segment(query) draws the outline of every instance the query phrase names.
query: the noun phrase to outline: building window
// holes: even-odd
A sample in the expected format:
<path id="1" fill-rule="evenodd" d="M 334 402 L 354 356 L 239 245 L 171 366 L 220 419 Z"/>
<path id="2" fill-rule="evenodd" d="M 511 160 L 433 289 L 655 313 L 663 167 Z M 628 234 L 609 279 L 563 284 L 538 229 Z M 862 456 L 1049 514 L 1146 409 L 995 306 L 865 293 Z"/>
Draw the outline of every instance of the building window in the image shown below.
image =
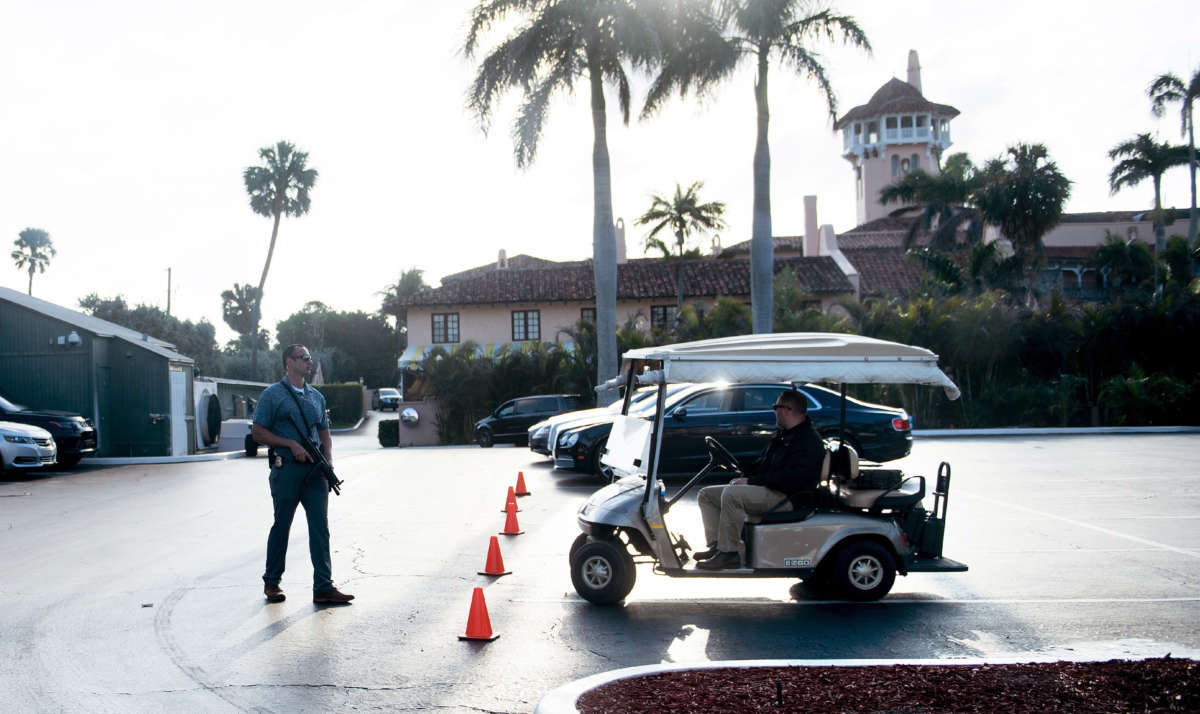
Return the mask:
<path id="1" fill-rule="evenodd" d="M 459 332 L 459 313 L 434 313 L 432 316 L 432 342 L 437 343 L 457 343 L 460 341 Z"/>
<path id="2" fill-rule="evenodd" d="M 540 310 L 529 310 L 525 311 L 512 311 L 512 341 L 540 340 Z"/>
<path id="3" fill-rule="evenodd" d="M 581 321 L 590 323 L 594 325 L 596 324 L 596 309 L 593 307 L 581 308 Z"/>
<path id="4" fill-rule="evenodd" d="M 877 122 L 873 121 L 867 123 L 867 143 L 873 144 L 879 142 L 879 131 Z"/>
<path id="5" fill-rule="evenodd" d="M 660 305 L 651 307 L 651 325 L 652 329 L 669 329 L 674 326 L 678 313 L 678 307 L 675 305 Z"/>
<path id="6" fill-rule="evenodd" d="M 910 168 L 913 172 L 919 169 L 919 155 L 914 153 L 911 157 L 911 163 Z"/>
<path id="7" fill-rule="evenodd" d="M 895 177 L 899 176 L 900 171 L 900 167 L 899 158 L 896 154 L 891 157 L 891 175 Z"/>

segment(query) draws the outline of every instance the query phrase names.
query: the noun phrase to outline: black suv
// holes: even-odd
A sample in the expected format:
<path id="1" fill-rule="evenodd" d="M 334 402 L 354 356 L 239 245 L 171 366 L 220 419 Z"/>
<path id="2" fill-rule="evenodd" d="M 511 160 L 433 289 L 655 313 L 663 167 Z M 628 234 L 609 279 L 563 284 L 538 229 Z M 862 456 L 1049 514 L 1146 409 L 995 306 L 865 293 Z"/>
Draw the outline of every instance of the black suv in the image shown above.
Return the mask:
<path id="1" fill-rule="evenodd" d="M 548 417 L 582 408 L 582 401 L 580 395 L 541 395 L 522 397 L 506 401 L 499 405 L 492 414 L 478 421 L 475 426 L 475 441 L 482 447 L 487 448 L 498 442 L 505 442 L 523 445 L 527 444 L 529 427 Z"/>
<path id="2" fill-rule="evenodd" d="M 37 426 L 49 431 L 55 440 L 58 453 L 57 461 L 59 465 L 68 468 L 75 466 L 83 456 L 94 454 L 97 448 L 97 434 L 91 421 L 78 414 L 62 411 L 36 411 L 14 403 L 0 396 L 0 421 L 15 422 Z"/>

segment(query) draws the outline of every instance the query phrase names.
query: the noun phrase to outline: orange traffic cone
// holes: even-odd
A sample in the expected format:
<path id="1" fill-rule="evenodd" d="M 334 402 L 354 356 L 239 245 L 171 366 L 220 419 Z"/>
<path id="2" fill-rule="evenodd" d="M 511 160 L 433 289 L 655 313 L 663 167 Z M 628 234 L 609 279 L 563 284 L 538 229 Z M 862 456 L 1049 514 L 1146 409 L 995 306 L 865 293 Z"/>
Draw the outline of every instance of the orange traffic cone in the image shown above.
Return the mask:
<path id="1" fill-rule="evenodd" d="M 514 489 L 511 485 L 508 489 L 505 505 L 501 512 L 507 512 L 510 506 L 515 510 L 520 511 L 516 501 Z"/>
<path id="2" fill-rule="evenodd" d="M 506 509 L 507 515 L 505 529 L 499 534 L 506 535 L 518 535 L 523 533 L 519 526 L 516 514 L 517 510 L 514 502 Z"/>
<path id="3" fill-rule="evenodd" d="M 497 537 L 491 535 L 489 548 L 484 571 L 478 571 L 478 574 L 487 575 L 500 576 L 509 574 L 512 572 L 505 569 L 500 550 Z"/>
<path id="4" fill-rule="evenodd" d="M 472 602 L 465 635 L 460 635 L 459 640 L 473 640 L 492 641 L 499 637 L 492 632 L 482 588 L 476 587 L 473 592 Z"/>
<path id="5" fill-rule="evenodd" d="M 517 497 L 530 495 L 530 491 L 526 487 L 523 475 L 523 472 L 519 471 L 518 474 L 516 484 L 515 494 Z"/>

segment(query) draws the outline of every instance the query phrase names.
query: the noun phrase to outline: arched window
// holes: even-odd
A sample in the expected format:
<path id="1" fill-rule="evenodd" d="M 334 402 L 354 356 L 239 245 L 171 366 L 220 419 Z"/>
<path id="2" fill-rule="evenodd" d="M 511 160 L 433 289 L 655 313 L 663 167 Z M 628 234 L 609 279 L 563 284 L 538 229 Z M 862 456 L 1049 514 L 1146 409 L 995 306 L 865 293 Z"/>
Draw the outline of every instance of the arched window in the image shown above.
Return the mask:
<path id="1" fill-rule="evenodd" d="M 891 158 L 891 173 L 893 177 L 898 177 L 900 169 L 899 157 L 894 154 Z"/>
<path id="2" fill-rule="evenodd" d="M 913 154 L 911 157 L 911 170 L 915 171 L 919 169 L 919 158 L 918 154 Z"/>

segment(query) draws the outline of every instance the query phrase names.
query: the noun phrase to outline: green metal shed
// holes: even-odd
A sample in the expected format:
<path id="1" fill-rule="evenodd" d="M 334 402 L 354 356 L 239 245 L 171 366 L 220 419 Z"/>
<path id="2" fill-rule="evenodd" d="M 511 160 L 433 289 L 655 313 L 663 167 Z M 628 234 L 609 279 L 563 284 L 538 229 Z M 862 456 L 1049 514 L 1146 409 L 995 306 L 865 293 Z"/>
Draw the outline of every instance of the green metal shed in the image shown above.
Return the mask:
<path id="1" fill-rule="evenodd" d="M 176 352 L 172 343 L 0 286 L 0 391 L 12 401 L 34 408 L 68 410 L 91 418 L 97 429 L 99 456 L 175 456 L 196 453 L 193 389 L 194 360 Z"/>

